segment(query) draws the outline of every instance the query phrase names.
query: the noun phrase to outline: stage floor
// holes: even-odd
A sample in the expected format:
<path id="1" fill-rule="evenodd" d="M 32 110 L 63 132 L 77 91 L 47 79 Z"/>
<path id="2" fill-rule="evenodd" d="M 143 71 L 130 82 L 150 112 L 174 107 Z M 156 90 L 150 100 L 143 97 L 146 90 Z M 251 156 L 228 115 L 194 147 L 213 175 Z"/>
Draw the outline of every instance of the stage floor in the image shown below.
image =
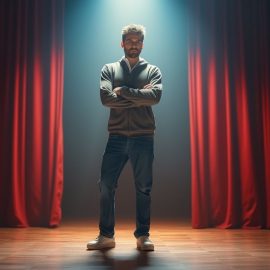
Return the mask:
<path id="1" fill-rule="evenodd" d="M 150 270 L 154 269 L 161 270 L 184 270 L 189 269 L 210 270 L 214 269 L 223 270 L 233 269 L 238 270 L 244 269 L 261 270 L 270 269 L 270 230 L 246 230 L 202 229 L 198 230 L 192 229 L 188 222 L 172 221 L 152 221 L 151 238 L 155 245 L 155 252 L 139 252 L 136 248 L 136 242 L 133 235 L 134 223 L 126 221 L 117 220 L 116 233 L 116 248 L 105 252 L 95 251 L 86 251 L 86 242 L 95 238 L 98 232 L 96 221 L 65 221 L 60 227 L 52 229 L 42 228 L 28 228 L 24 229 L 0 228 L 0 269 L 47 269 L 51 270 L 58 269 L 95 269 L 99 270 L 112 269 L 126 270 L 145 269 Z"/>

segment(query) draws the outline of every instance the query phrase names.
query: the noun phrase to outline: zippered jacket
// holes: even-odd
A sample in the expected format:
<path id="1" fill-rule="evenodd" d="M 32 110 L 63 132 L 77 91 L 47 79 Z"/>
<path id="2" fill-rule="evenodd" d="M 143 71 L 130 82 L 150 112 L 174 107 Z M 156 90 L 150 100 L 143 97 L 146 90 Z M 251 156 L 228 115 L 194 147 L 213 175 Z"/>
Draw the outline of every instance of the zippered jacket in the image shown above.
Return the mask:
<path id="1" fill-rule="evenodd" d="M 162 76 L 158 67 L 150 64 L 142 58 L 140 58 L 136 65 L 131 69 L 128 61 L 125 57 L 114 63 L 107 64 L 102 68 L 100 84 L 100 95 L 102 104 L 110 108 L 110 115 L 108 123 L 108 130 L 110 134 L 115 134 L 127 136 L 136 136 L 153 135 L 155 128 L 155 118 L 151 106 L 156 104 L 160 101 L 162 90 Z M 112 90 L 117 87 L 122 87 L 120 95 L 116 95 Z M 143 89 L 146 84 L 151 84 L 153 88 L 147 89 Z"/>

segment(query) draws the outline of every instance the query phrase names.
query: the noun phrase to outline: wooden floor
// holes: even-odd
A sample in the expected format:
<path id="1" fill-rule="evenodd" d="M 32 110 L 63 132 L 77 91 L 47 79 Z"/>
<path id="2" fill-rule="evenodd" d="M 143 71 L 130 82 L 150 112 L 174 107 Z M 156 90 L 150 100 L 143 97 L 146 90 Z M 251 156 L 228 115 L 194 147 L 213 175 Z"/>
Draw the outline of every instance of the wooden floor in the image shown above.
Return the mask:
<path id="1" fill-rule="evenodd" d="M 133 234 L 134 223 L 117 221 L 116 234 L 116 248 L 105 252 L 95 251 L 86 251 L 86 245 L 87 241 L 96 237 L 98 232 L 96 222 L 84 221 L 82 222 L 65 222 L 57 229 L 37 228 L 18 229 L 10 228 L 0 228 L 0 269 L 95 269 L 99 270 L 112 269 L 127 270 L 144 269 L 148 270 L 157 269 L 188 269 L 213 270 L 211 269 L 225 270 L 234 269 L 239 270 L 243 269 L 262 270 L 270 269 L 270 230 L 241 230 L 205 229 L 198 230 L 192 229 L 188 223 L 176 222 L 152 222 L 151 238 L 155 244 L 155 252 L 140 252 L 136 250 Z"/>

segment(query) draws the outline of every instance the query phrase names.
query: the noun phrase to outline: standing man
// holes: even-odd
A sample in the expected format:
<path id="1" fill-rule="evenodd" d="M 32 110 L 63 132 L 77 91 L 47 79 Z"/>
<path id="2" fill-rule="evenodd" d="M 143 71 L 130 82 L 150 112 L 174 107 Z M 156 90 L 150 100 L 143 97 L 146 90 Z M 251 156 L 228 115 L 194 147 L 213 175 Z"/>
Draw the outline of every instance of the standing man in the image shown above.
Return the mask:
<path id="1" fill-rule="evenodd" d="M 118 179 L 123 168 L 127 161 L 130 160 L 134 174 L 136 191 L 136 229 L 134 234 L 137 239 L 137 248 L 141 250 L 154 251 L 154 246 L 152 242 L 149 238 L 150 222 L 150 210 L 151 198 L 150 194 L 152 185 L 152 165 L 154 156 L 153 151 L 153 139 L 155 127 L 155 121 L 151 106 L 158 103 L 160 101 L 162 89 L 161 78 L 161 71 L 155 66 L 150 64 L 139 56 L 143 47 L 145 32 L 144 26 L 132 24 L 124 27 L 122 31 L 122 39 L 121 46 L 124 50 L 125 56 L 117 62 L 113 63 L 107 64 L 102 68 L 100 86 L 100 93 L 102 104 L 110 108 L 110 116 L 108 124 L 109 137 L 102 161 L 100 183 L 100 218 L 99 225 L 100 235 L 94 240 L 87 244 L 87 249 L 103 249 L 115 247 L 114 231 L 115 221 L 115 193 Z"/>

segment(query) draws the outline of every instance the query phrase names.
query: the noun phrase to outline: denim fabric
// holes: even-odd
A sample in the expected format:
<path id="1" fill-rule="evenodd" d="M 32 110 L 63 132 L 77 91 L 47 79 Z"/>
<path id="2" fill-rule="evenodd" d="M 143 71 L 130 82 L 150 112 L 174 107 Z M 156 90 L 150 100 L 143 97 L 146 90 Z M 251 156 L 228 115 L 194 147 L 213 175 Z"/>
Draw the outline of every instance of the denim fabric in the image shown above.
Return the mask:
<path id="1" fill-rule="evenodd" d="M 130 160 L 133 169 L 136 192 L 136 229 L 134 233 L 135 237 L 137 238 L 143 235 L 149 236 L 150 222 L 150 209 L 151 199 L 150 194 L 152 186 L 152 166 L 154 157 L 153 150 L 153 145 L 154 141 L 152 136 L 148 136 L 128 137 L 120 135 L 110 135 L 107 144 L 103 157 L 100 182 L 99 181 L 101 195 L 100 198 L 100 220 L 99 225 L 100 233 L 105 236 L 110 237 L 114 237 L 115 215 L 115 193 L 119 176 L 127 161 Z"/>

